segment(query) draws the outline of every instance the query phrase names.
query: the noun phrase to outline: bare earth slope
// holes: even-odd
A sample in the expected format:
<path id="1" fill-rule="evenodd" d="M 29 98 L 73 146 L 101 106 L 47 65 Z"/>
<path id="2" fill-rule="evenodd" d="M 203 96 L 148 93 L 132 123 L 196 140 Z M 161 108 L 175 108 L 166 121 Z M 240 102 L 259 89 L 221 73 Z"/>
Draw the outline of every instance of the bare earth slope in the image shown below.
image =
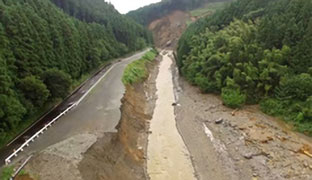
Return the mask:
<path id="1" fill-rule="evenodd" d="M 175 11 L 160 19 L 154 21 L 148 26 L 149 30 L 153 32 L 154 39 L 156 47 L 163 49 L 164 48 L 171 49 L 173 50 L 177 45 L 179 39 L 182 34 L 186 28 L 187 27 L 186 23 L 189 18 L 190 18 L 189 14 L 182 11 Z"/>

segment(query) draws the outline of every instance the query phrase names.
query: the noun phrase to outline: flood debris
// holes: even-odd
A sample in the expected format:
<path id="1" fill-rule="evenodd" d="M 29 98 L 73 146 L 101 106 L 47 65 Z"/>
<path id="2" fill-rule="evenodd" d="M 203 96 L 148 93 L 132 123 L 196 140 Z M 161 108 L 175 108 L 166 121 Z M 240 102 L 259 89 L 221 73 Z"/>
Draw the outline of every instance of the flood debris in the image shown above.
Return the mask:
<path id="1" fill-rule="evenodd" d="M 179 102 L 183 106 L 176 109 L 177 113 L 177 123 L 183 128 L 181 131 L 184 138 L 189 140 L 188 143 L 191 149 L 191 153 L 194 158 L 195 167 L 198 167 L 197 172 L 201 179 L 226 179 L 230 176 L 232 180 L 268 179 L 269 180 L 289 179 L 308 180 L 312 179 L 312 139 L 301 134 L 294 132 L 282 121 L 264 114 L 260 111 L 258 106 L 246 106 L 241 109 L 234 110 L 223 106 L 220 97 L 212 94 L 201 94 L 199 89 L 188 84 L 184 79 L 180 79 L 179 84 L 183 88 L 183 92 L 178 93 L 179 97 Z M 201 151 L 199 147 L 203 146 L 203 140 L 197 143 L 197 140 L 207 135 L 197 130 L 204 123 L 213 133 L 214 142 L 222 142 L 225 146 L 225 153 L 215 150 L 217 152 L 212 152 L 210 148 L 213 144 L 206 146 L 205 151 Z M 213 162 L 214 168 L 210 170 L 209 166 Z M 234 166 L 229 166 L 232 160 Z M 202 160 L 203 155 L 206 159 Z M 188 138 L 191 134 L 192 138 Z"/>
<path id="2" fill-rule="evenodd" d="M 308 156 L 308 157 L 312 158 L 312 150 L 311 146 L 310 146 L 306 144 L 304 144 L 299 150 L 298 152 Z"/>
<path id="3" fill-rule="evenodd" d="M 220 119 L 215 120 L 215 124 L 219 124 L 223 123 L 224 119 L 222 118 L 218 118 Z"/>

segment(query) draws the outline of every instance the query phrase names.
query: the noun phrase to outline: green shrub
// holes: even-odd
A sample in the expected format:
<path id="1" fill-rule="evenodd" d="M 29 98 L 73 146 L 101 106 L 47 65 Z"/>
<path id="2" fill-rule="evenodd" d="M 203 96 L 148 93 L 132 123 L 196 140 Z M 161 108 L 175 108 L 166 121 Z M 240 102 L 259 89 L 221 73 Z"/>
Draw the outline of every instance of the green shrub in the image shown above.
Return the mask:
<path id="1" fill-rule="evenodd" d="M 147 73 L 147 71 L 145 65 L 145 60 L 141 59 L 136 61 L 135 61 L 127 66 L 124 72 L 123 76 L 122 81 L 125 85 L 132 84 L 136 82 L 138 82 L 142 80 L 146 77 Z"/>
<path id="2" fill-rule="evenodd" d="M 287 77 L 287 76 L 281 79 L 280 86 L 278 89 L 277 93 L 276 93 L 279 98 L 290 98 L 294 99 L 305 100 L 310 96 L 312 95 L 312 76 L 306 73 L 303 73 L 301 74 L 289 77 Z"/>
<path id="3" fill-rule="evenodd" d="M 224 104 L 229 107 L 232 108 L 238 108 L 242 106 L 245 103 L 246 99 L 246 95 L 241 93 L 240 90 L 236 89 L 224 88 L 222 90 L 221 96 Z"/>
<path id="4" fill-rule="evenodd" d="M 8 167 L 4 167 L 2 170 L 0 178 L 2 180 L 9 180 L 13 174 L 14 172 L 14 167 L 12 166 L 6 166 Z"/>
<path id="5" fill-rule="evenodd" d="M 270 115 L 280 115 L 284 113 L 285 111 L 285 109 L 282 102 L 276 99 L 269 98 L 271 99 L 265 99 L 260 102 L 260 109 L 264 112 Z"/>
<path id="6" fill-rule="evenodd" d="M 122 81 L 124 85 L 134 84 L 134 83 L 142 81 L 146 78 L 148 74 L 146 66 L 146 63 L 151 61 L 154 60 L 157 54 L 155 50 L 150 50 L 152 51 L 147 52 L 142 58 L 131 63 L 127 66 L 122 77 Z"/>
<path id="7" fill-rule="evenodd" d="M 196 85 L 198 85 L 203 92 L 208 93 L 218 92 L 218 90 L 217 83 L 215 82 L 208 81 L 210 80 L 206 78 L 200 74 L 198 74 L 195 79 L 195 81 L 194 79 Z"/>

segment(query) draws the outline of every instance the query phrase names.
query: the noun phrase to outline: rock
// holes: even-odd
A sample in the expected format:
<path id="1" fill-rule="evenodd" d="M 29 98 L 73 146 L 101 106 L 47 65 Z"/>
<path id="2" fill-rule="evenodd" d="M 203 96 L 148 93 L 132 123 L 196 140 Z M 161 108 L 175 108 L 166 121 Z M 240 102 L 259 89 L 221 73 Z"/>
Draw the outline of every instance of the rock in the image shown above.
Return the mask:
<path id="1" fill-rule="evenodd" d="M 247 159 L 252 159 L 253 155 L 251 153 L 247 153 L 242 156 Z"/>
<path id="2" fill-rule="evenodd" d="M 172 43 L 172 41 L 168 41 L 166 44 L 167 47 L 171 45 Z"/>
<path id="3" fill-rule="evenodd" d="M 216 120 L 215 123 L 216 124 L 221 124 L 223 122 L 223 118 L 220 118 Z"/>
<path id="4" fill-rule="evenodd" d="M 176 103 L 172 103 L 172 106 L 182 106 L 180 104 L 175 102 Z"/>

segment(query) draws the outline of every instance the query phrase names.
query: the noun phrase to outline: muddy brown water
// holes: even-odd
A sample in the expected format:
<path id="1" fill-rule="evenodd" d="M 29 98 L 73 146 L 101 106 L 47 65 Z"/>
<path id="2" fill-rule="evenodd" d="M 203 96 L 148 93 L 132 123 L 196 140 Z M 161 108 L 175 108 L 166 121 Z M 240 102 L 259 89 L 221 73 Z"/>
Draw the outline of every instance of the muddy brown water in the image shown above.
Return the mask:
<path id="1" fill-rule="evenodd" d="M 158 180 L 169 179 L 173 180 L 178 179 L 186 179 L 190 180 L 195 179 L 194 172 L 188 151 L 176 127 L 176 124 L 174 112 L 174 108 L 172 105 L 174 98 L 172 76 L 170 68 L 172 64 L 172 59 L 168 56 L 173 53 L 171 51 L 164 56 L 159 68 L 159 73 L 156 81 L 157 93 L 158 99 L 157 99 L 153 117 L 151 121 L 150 128 L 151 133 L 148 139 L 148 146 L 147 153 L 148 157 L 147 164 L 147 170 L 151 180 Z"/>

